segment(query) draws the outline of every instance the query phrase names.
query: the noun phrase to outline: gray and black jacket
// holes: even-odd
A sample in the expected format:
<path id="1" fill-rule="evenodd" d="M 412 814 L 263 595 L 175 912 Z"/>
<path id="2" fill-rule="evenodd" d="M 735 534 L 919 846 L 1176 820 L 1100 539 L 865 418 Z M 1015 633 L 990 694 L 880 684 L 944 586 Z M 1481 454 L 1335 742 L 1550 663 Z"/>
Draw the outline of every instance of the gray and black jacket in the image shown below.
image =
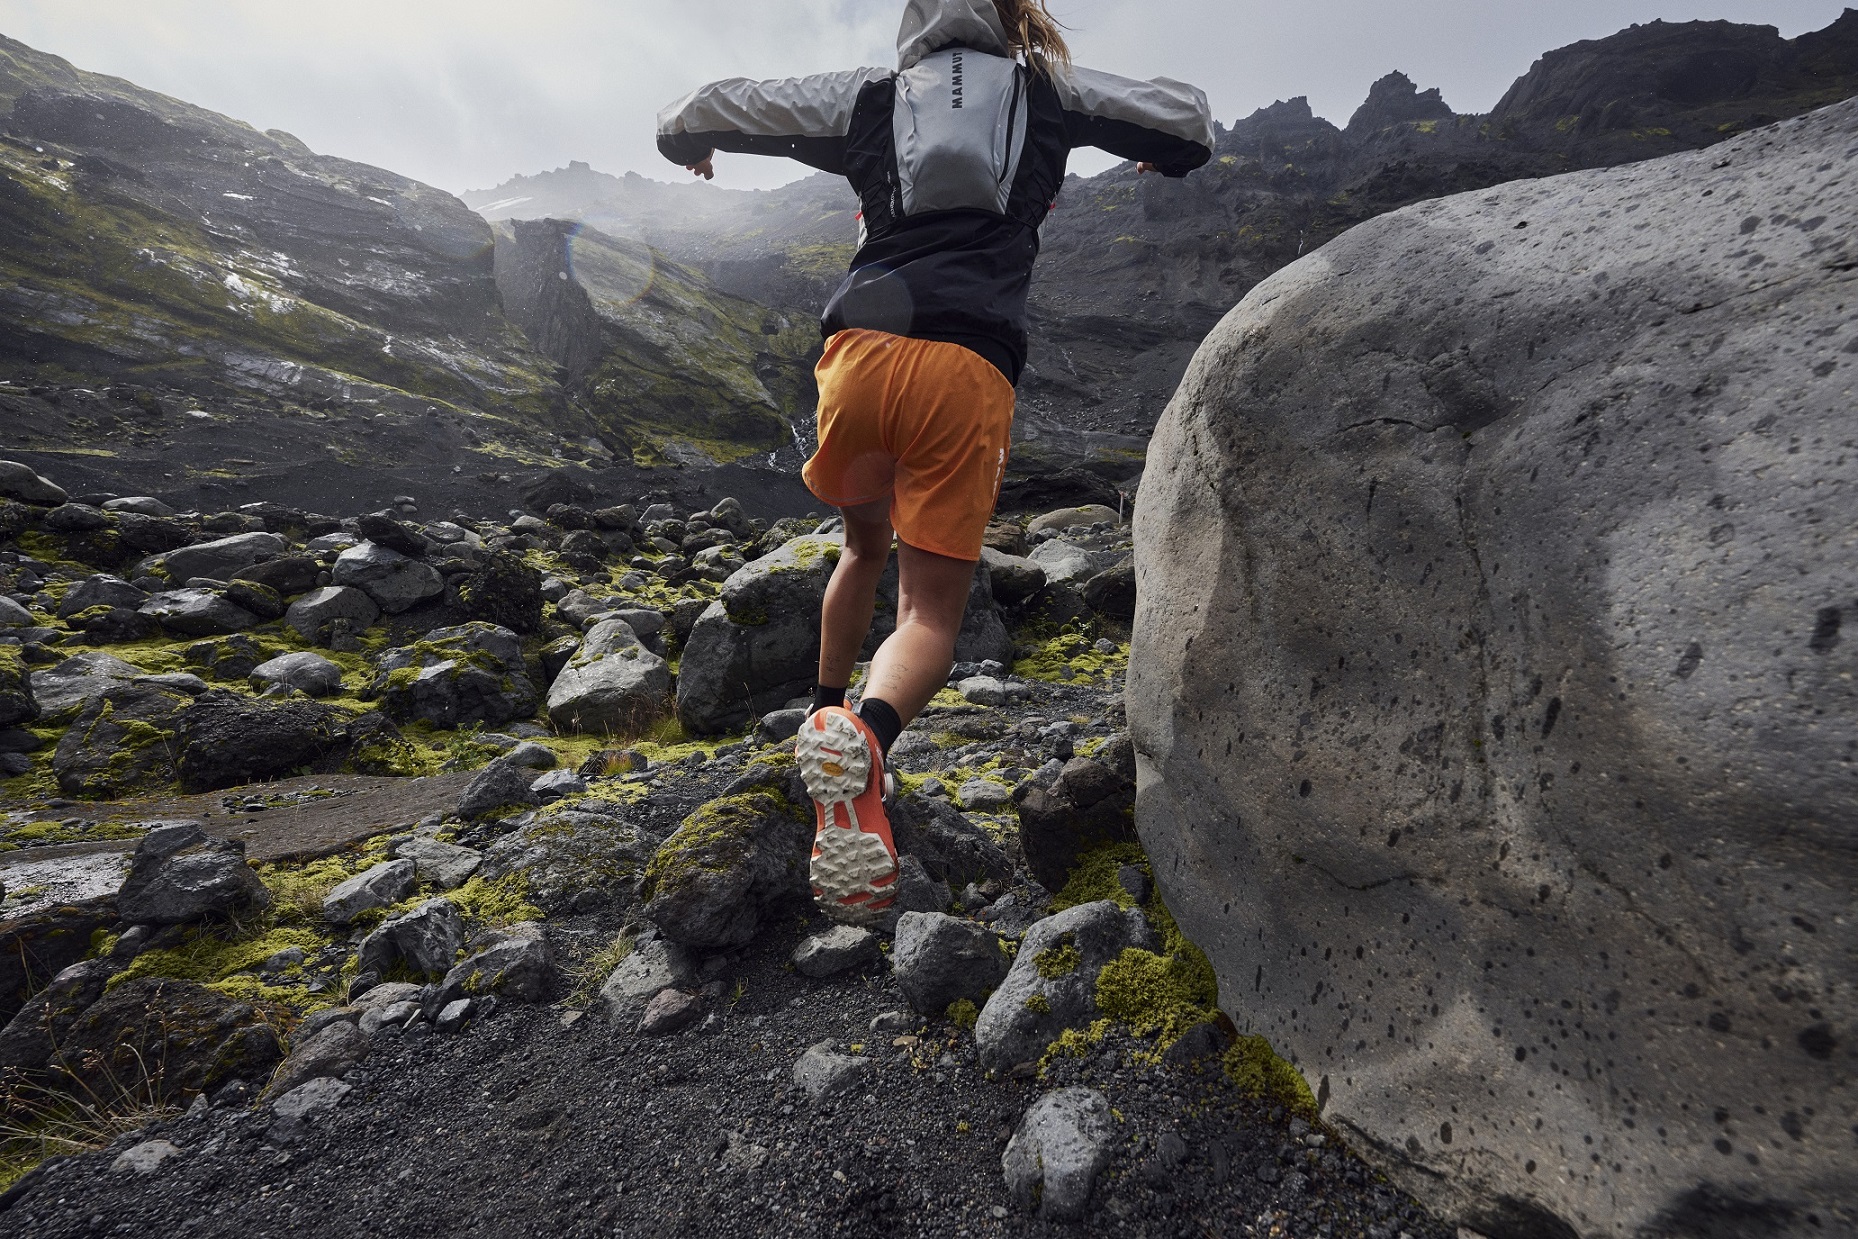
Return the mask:
<path id="1" fill-rule="evenodd" d="M 1210 109 L 1201 90 L 1169 79 L 1140 82 L 1073 66 L 1043 77 L 1014 61 L 992 0 L 908 0 L 898 44 L 898 70 L 866 69 L 765 82 L 730 78 L 703 87 L 659 113 L 657 143 L 662 154 L 680 165 L 696 164 L 714 151 L 782 155 L 848 178 L 862 202 L 860 243 L 848 274 L 821 317 L 825 335 L 854 326 L 961 344 L 984 356 L 1016 383 L 1026 358 L 1026 302 L 1041 226 L 1056 198 L 1071 148 L 1091 145 L 1130 160 L 1154 163 L 1165 176 L 1181 177 L 1210 159 L 1214 137 Z"/>

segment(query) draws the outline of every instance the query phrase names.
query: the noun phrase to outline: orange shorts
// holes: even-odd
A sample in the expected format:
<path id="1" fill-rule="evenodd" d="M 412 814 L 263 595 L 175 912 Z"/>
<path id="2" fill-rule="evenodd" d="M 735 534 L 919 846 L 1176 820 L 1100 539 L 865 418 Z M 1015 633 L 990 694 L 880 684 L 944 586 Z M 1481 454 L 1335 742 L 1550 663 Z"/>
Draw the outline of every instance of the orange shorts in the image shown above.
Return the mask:
<path id="1" fill-rule="evenodd" d="M 904 337 L 867 329 L 845 329 L 832 335 L 817 366 L 819 448 L 803 469 L 805 484 L 822 501 L 842 509 L 891 498 L 891 522 L 902 542 L 919 549 L 961 560 L 978 560 L 1000 488 L 1010 442 L 1015 390 L 1005 376 L 976 352 L 952 343 Z"/>

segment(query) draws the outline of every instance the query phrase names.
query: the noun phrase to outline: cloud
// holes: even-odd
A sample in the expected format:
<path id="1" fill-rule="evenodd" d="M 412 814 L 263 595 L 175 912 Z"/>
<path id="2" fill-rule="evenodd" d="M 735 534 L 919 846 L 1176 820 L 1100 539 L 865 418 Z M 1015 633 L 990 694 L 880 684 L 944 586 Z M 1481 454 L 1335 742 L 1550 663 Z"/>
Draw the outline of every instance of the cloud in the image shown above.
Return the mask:
<path id="1" fill-rule="evenodd" d="M 900 0 L 333 0 L 304 4 L 225 0 L 0 0 L 0 31 L 36 47 L 267 128 L 288 129 L 318 150 L 382 166 L 449 189 L 488 188 L 509 176 L 584 160 L 608 171 L 634 170 L 665 179 L 683 175 L 655 154 L 652 123 L 657 109 L 705 80 L 725 76 L 780 77 L 892 61 Z M 1632 21 L 1712 17 L 1777 24 L 1790 36 L 1836 19 L 1844 0 L 1501 0 L 1308 0 L 1296 5 L 1207 0 L 1054 0 L 1080 62 L 1137 77 L 1165 75 L 1202 84 L 1227 123 L 1278 98 L 1307 94 L 1318 113 L 1344 123 L 1373 80 L 1398 67 L 1463 111 L 1486 110 L 1540 52 L 1582 38 L 1601 37 Z M 725 161 L 721 174 L 733 186 L 772 186 L 806 172 L 786 162 L 742 157 Z M 1109 159 L 1080 153 L 1072 166 L 1088 173 Z"/>

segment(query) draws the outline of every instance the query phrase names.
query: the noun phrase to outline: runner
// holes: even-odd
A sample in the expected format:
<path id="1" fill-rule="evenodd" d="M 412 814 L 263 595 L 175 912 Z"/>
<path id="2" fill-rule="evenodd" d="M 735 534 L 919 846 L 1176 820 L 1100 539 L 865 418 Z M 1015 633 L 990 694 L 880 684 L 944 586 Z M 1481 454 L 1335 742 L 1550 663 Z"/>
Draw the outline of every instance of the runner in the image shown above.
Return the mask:
<path id="1" fill-rule="evenodd" d="M 710 180 L 716 151 L 786 156 L 849 179 L 861 202 L 859 249 L 821 320 L 827 346 L 817 367 L 819 447 L 802 474 L 814 495 L 843 511 L 846 544 L 824 597 L 815 707 L 802 726 L 796 753 L 818 820 L 811 870 L 814 898 L 830 916 L 853 923 L 878 922 L 893 905 L 898 861 L 884 805 L 889 747 L 947 679 L 973 575 L 1006 465 L 1016 385 L 1026 358 L 1026 304 L 1040 226 L 1057 198 L 1070 149 L 1093 145 L 1165 176 L 1182 177 L 1212 157 L 1213 123 L 1202 91 L 1168 79 L 1140 82 L 1073 66 L 1058 26 L 1042 0 L 907 0 L 894 70 L 867 69 L 764 82 L 730 79 L 704 86 L 659 114 L 658 145 L 665 157 Z M 867 633 L 894 536 L 899 560 L 898 624 L 872 660 L 856 712 L 845 707 L 845 692 Z"/>

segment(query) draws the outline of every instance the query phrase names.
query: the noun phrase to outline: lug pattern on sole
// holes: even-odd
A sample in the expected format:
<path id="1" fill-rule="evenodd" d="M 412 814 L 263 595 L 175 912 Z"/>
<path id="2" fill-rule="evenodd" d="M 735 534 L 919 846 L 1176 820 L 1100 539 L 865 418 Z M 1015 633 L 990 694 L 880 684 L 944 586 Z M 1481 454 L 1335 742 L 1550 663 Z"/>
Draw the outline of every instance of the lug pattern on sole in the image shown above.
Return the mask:
<path id="1" fill-rule="evenodd" d="M 813 894 L 820 907 L 835 919 L 863 924 L 881 919 L 894 900 L 897 866 L 895 857 L 880 835 L 861 829 L 854 801 L 866 792 L 875 762 L 868 740 L 855 722 L 837 712 L 822 712 L 805 720 L 795 749 L 802 779 L 817 808 L 818 823 L 809 874 Z M 885 791 L 893 781 L 886 774 Z"/>

